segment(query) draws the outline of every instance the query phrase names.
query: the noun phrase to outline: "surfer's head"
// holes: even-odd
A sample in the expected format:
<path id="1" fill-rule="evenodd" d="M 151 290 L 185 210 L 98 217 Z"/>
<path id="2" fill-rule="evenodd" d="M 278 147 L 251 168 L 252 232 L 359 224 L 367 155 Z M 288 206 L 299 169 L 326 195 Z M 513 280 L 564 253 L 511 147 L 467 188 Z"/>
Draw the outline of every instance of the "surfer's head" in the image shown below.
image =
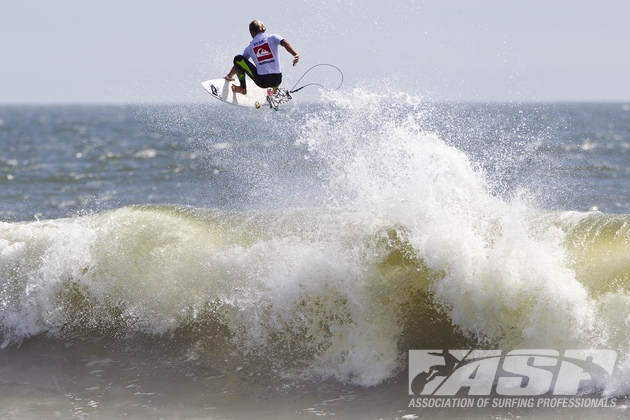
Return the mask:
<path id="1" fill-rule="evenodd" d="M 258 20 L 254 20 L 249 24 L 249 28 L 250 32 L 252 35 L 252 37 L 259 33 L 263 32 L 263 34 L 266 30 L 265 26 L 262 22 Z"/>

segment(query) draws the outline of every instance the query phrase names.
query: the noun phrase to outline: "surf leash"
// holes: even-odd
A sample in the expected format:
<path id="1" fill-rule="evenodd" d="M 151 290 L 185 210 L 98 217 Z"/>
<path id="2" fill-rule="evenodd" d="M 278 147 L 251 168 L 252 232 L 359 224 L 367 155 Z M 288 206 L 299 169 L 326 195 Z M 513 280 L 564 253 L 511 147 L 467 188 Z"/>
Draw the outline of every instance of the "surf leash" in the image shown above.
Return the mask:
<path id="1" fill-rule="evenodd" d="M 313 66 L 306 71 L 289 91 L 289 93 L 294 93 L 308 86 L 318 86 L 326 90 L 331 91 L 336 91 L 342 86 L 344 77 L 342 72 L 339 68 L 335 66 L 330 64 L 323 63 L 319 64 Z M 316 67 L 320 66 L 324 66 L 331 67 L 335 69 L 340 73 L 341 77 L 341 82 L 336 88 L 331 90 L 324 86 L 320 84 L 316 83 L 309 83 L 300 87 L 296 89 L 296 87 L 305 76 L 309 72 Z"/>

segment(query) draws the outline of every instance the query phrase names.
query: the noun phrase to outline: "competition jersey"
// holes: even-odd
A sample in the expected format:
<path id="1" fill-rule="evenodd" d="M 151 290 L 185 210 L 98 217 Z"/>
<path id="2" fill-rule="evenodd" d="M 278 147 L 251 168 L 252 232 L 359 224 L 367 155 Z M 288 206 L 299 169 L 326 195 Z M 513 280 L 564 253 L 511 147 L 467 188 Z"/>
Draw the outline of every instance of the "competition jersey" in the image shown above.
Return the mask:
<path id="1" fill-rule="evenodd" d="M 281 73 L 280 62 L 278 56 L 278 46 L 282 42 L 283 38 L 278 35 L 268 35 L 264 33 L 258 33 L 253 39 L 248 47 L 244 51 L 243 56 L 253 61 L 257 68 L 258 75 L 273 74 Z"/>

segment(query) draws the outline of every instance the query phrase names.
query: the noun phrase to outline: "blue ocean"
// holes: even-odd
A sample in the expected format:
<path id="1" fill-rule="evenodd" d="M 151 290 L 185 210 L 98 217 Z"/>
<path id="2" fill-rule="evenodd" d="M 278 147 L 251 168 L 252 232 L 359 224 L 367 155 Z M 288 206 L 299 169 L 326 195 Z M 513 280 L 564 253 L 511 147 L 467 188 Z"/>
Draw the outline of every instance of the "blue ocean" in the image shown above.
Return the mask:
<path id="1" fill-rule="evenodd" d="M 411 95 L 385 95 L 357 89 L 329 94 L 316 101 L 301 102 L 298 97 L 278 110 L 243 110 L 208 99 L 207 104 L 103 106 L 0 106 L 0 418 L 292 419 L 537 418 L 627 418 L 630 389 L 630 103 L 429 103 Z M 616 366 L 596 395 L 617 399 L 614 408 L 418 408 L 409 405 L 408 353 L 416 349 L 608 349 L 617 352 Z"/>

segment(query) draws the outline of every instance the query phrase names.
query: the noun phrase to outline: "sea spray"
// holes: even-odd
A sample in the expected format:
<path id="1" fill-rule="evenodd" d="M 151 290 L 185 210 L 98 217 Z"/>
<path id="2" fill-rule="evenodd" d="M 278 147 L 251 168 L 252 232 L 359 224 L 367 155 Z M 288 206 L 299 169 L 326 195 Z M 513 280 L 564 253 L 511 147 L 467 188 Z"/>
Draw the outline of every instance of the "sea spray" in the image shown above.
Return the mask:
<path id="1" fill-rule="evenodd" d="M 538 211 L 517 202 L 507 202 L 491 194 L 483 170 L 459 150 L 444 143 L 437 134 L 423 131 L 422 124 L 427 117 L 422 107 L 406 105 L 404 111 L 382 99 L 357 92 L 352 100 L 345 98 L 336 103 L 341 109 L 333 112 L 346 118 L 330 118 L 326 113 L 313 116 L 302 139 L 313 154 L 323 156 L 335 174 L 331 187 L 338 197 L 352 197 L 347 207 L 363 214 L 367 223 L 377 221 L 389 226 L 404 226 L 418 261 L 444 276 L 432 282 L 430 290 L 436 303 L 446 310 L 455 326 L 476 337 L 504 347 L 545 345 L 560 347 L 600 343 L 604 328 L 595 321 L 596 304 L 568 266 L 563 243 L 563 232 L 551 225 L 540 233 L 530 217 Z"/>

